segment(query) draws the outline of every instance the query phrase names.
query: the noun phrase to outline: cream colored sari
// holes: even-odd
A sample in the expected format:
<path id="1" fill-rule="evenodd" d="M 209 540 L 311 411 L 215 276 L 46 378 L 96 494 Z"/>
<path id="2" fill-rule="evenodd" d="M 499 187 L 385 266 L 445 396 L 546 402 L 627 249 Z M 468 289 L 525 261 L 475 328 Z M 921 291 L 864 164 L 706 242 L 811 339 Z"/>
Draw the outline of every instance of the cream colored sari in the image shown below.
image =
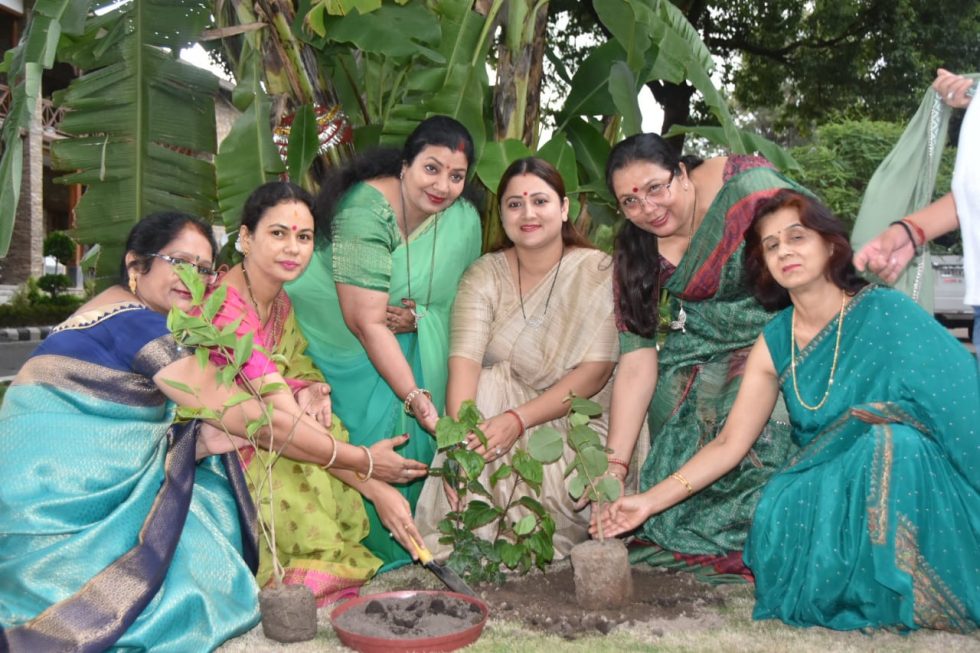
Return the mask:
<path id="1" fill-rule="evenodd" d="M 610 258 L 601 251 L 577 248 L 566 252 L 556 278 L 554 268 L 524 298 L 523 314 L 520 297 L 503 252 L 489 253 L 475 262 L 463 276 L 453 308 L 451 331 L 451 356 L 460 356 L 482 364 L 475 401 L 486 419 L 538 397 L 582 362 L 617 361 L 619 348 L 614 318 Z M 552 515 L 556 524 L 554 543 L 556 558 L 566 556 L 573 545 L 588 538 L 589 510 L 575 511 L 564 474 L 574 453 L 566 446 L 562 460 L 545 466 L 541 495 L 536 497 Z M 427 545 L 439 559 L 449 555 L 452 546 L 439 543 L 438 522 L 451 510 L 440 478 L 428 478 L 417 506 L 416 521 Z M 592 426 L 606 439 L 612 380 L 593 399 L 604 407 L 603 415 L 593 421 Z M 486 466 L 480 481 L 489 489 L 489 477 L 501 464 L 510 463 L 515 447 L 527 447 L 527 434 L 523 435 L 512 450 Z M 515 476 L 499 481 L 493 491 L 495 504 L 502 505 L 513 492 Z M 565 433 L 570 429 L 565 417 L 545 424 Z M 508 520 L 516 521 L 529 512 L 521 506 L 508 513 Z M 494 528 L 487 526 L 476 531 L 480 538 L 494 539 Z M 514 498 L 534 493 L 523 483 Z M 439 453 L 432 467 L 440 466 L 445 458 Z"/>

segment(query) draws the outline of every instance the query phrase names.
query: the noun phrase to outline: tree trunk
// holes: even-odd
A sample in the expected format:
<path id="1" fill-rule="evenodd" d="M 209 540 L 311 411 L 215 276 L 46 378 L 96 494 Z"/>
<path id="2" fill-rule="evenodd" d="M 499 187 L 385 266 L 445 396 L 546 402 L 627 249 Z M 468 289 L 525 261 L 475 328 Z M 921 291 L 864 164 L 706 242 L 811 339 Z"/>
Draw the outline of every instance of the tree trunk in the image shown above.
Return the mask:
<path id="1" fill-rule="evenodd" d="M 533 149 L 537 141 L 539 120 L 541 87 L 548 15 L 548 2 L 542 2 L 535 13 L 536 0 L 509 0 L 503 40 L 499 48 L 493 102 L 495 139 L 500 140 L 510 138 L 519 139 Z"/>
<path id="2" fill-rule="evenodd" d="M 662 81 L 651 81 L 646 84 L 651 90 L 656 100 L 664 110 L 664 119 L 661 134 L 666 133 L 674 124 L 683 125 L 688 124 L 690 117 L 690 108 L 691 98 L 695 91 L 694 87 L 684 83 L 680 85 Z M 668 143 L 680 154 L 684 144 L 684 135 L 667 138 Z"/>

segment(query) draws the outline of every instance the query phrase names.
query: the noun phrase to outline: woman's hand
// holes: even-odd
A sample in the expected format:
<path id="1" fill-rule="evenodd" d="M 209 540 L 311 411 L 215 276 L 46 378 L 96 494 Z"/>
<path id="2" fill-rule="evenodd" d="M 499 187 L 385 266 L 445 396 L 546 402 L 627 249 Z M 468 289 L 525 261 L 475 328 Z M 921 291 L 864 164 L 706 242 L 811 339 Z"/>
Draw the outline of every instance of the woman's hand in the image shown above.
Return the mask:
<path id="1" fill-rule="evenodd" d="M 479 427 L 487 439 L 485 446 L 473 432 L 467 435 L 467 448 L 480 454 L 488 462 L 501 457 L 512 448 L 521 435 L 521 425 L 513 415 L 506 413 L 501 413 L 482 423 Z"/>
<path id="2" fill-rule="evenodd" d="M 196 443 L 196 460 L 213 455 L 226 453 L 242 447 L 250 446 L 250 442 L 244 438 L 228 434 L 223 430 L 203 421 L 199 428 Z"/>
<path id="3" fill-rule="evenodd" d="M 387 483 L 406 483 L 425 476 L 429 468 L 423 463 L 403 457 L 393 450 L 405 443 L 410 437 L 406 434 L 390 438 L 384 438 L 370 447 L 371 454 L 373 459 L 373 472 L 372 477 Z"/>
<path id="4" fill-rule="evenodd" d="M 328 383 L 318 382 L 307 385 L 295 393 L 296 402 L 304 412 L 312 417 L 325 427 L 329 428 L 332 422 L 331 403 L 331 388 Z"/>
<path id="5" fill-rule="evenodd" d="M 946 104 L 953 108 L 967 108 L 973 96 L 966 94 L 974 83 L 971 79 L 951 72 L 940 67 L 937 71 L 937 76 L 933 83 L 932 87 Z"/>
<path id="6" fill-rule="evenodd" d="M 861 248 L 854 256 L 854 265 L 860 271 L 868 270 L 876 275 L 886 283 L 893 285 L 915 255 L 915 246 L 909 239 L 908 232 L 899 225 L 892 225 Z"/>
<path id="7" fill-rule="evenodd" d="M 386 306 L 386 326 L 394 333 L 408 333 L 416 331 L 416 322 L 413 310 L 416 305 L 414 301 L 410 299 L 401 299 L 403 307 L 391 306 Z"/>
<path id="8" fill-rule="evenodd" d="M 598 526 L 601 520 L 604 537 L 612 537 L 632 531 L 644 523 L 651 515 L 648 497 L 644 494 L 621 497 L 611 504 L 604 504 L 601 511 L 593 511 L 589 532 L 594 537 L 598 535 Z"/>
<path id="9" fill-rule="evenodd" d="M 439 415 L 430 397 L 425 392 L 418 392 L 412 400 L 411 405 L 412 413 L 421 426 L 430 433 L 434 434 Z"/>
<path id="10" fill-rule="evenodd" d="M 398 542 L 407 550 L 415 561 L 418 557 L 416 543 L 421 544 L 423 540 L 412 518 L 410 505 L 403 495 L 394 488 L 388 485 L 379 483 L 371 492 L 369 498 L 374 505 L 380 519 L 385 527 Z"/>

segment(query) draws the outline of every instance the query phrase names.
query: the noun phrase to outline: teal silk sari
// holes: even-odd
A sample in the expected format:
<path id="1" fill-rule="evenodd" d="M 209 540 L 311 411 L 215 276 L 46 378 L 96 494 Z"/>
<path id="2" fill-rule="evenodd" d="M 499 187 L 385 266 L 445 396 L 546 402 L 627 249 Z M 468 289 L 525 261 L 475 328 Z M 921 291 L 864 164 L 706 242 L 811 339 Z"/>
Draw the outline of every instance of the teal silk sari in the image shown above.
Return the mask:
<path id="1" fill-rule="evenodd" d="M 185 426 L 171 428 L 175 409 L 152 381 L 153 375 L 187 352 L 179 350 L 166 327 L 165 317 L 136 304 L 119 304 L 74 316 L 56 329 L 26 362 L 6 394 L 0 414 L 0 612 L 0 651 L 101 651 L 110 648 L 164 652 L 208 651 L 252 627 L 258 621 L 257 586 L 242 555 L 243 535 L 233 481 L 217 456 L 194 463 L 196 431 Z"/>
<path id="2" fill-rule="evenodd" d="M 828 400 L 818 411 L 803 409 L 794 389 L 790 363 L 790 325 L 794 309 L 785 309 L 763 331 L 787 402 L 795 441 L 803 448 L 766 485 L 755 514 L 744 557 L 756 577 L 755 619 L 775 618 L 800 626 L 816 625 L 845 630 L 870 627 L 931 628 L 970 632 L 980 620 L 980 394 L 977 367 L 969 352 L 930 316 L 898 291 L 870 286 L 859 292 L 846 308 L 837 367 Z M 796 356 L 799 393 L 809 405 L 816 405 L 826 390 L 834 353 L 838 320 L 833 320 Z"/>
<path id="3" fill-rule="evenodd" d="M 354 445 L 370 445 L 382 439 L 408 433 L 411 439 L 398 450 L 401 455 L 429 464 L 435 455 L 435 440 L 405 411 L 400 400 L 374 366 L 360 342 L 345 325 L 334 283 L 341 282 L 388 293 L 390 305 L 401 306 L 401 299 L 409 296 L 407 250 L 411 249 L 411 289 L 419 308 L 429 301 L 416 333 L 403 333 L 396 336 L 418 386 L 431 391 L 434 404 L 442 414 L 445 403 L 450 313 L 459 281 L 467 267 L 480 255 L 481 238 L 478 214 L 468 202 L 460 200 L 425 221 L 405 242 L 398 230 L 393 211 L 380 192 L 364 183 L 354 186 L 342 200 L 335 222 L 333 243 L 316 251 L 306 272 L 287 287 L 300 328 L 308 342 L 307 352 L 332 386 L 333 411 L 344 421 Z M 371 503 L 366 501 L 371 533 L 362 542 L 385 563 L 380 571 L 387 571 L 409 563 L 412 557 L 388 534 Z M 415 509 L 425 479 L 397 486 Z"/>

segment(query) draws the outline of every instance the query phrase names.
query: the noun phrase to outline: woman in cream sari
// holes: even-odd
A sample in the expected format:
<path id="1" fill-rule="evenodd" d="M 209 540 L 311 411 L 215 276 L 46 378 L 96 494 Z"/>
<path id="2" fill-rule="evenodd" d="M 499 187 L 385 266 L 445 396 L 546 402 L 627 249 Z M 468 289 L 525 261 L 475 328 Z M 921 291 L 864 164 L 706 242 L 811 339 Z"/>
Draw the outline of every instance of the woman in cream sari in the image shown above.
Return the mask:
<path id="1" fill-rule="evenodd" d="M 591 398 L 608 408 L 609 383 L 618 353 L 617 335 L 613 315 L 609 257 L 589 245 L 568 220 L 568 201 L 561 178 L 551 165 L 537 157 L 516 161 L 506 170 L 497 189 L 506 241 L 503 248 L 482 257 L 468 269 L 461 282 L 453 310 L 446 411 L 456 417 L 463 400 L 474 399 L 486 421 L 480 426 L 488 440 L 485 446 L 471 434 L 468 444 L 488 461 L 481 480 L 489 488 L 488 478 L 502 465 L 511 463 L 515 445 L 525 445 L 528 431 L 546 424 L 567 433 L 568 393 Z M 587 538 L 588 512 L 577 512 L 563 478 L 572 452 L 566 448 L 566 460 L 545 466 L 541 495 L 536 497 L 556 521 L 554 543 L 556 556 L 566 556 L 573 545 Z M 428 479 L 417 507 L 416 520 L 429 548 L 438 556 L 448 555 L 449 547 L 439 544 L 438 522 L 450 509 L 451 500 L 439 478 Z M 511 498 L 515 480 L 513 476 L 498 481 L 492 491 L 499 506 Z M 604 437 L 606 430 L 606 414 L 592 424 Z M 507 519 L 520 520 L 523 508 L 515 508 Z M 492 539 L 491 528 L 477 530 L 480 537 Z M 522 485 L 517 492 L 529 492 Z"/>

